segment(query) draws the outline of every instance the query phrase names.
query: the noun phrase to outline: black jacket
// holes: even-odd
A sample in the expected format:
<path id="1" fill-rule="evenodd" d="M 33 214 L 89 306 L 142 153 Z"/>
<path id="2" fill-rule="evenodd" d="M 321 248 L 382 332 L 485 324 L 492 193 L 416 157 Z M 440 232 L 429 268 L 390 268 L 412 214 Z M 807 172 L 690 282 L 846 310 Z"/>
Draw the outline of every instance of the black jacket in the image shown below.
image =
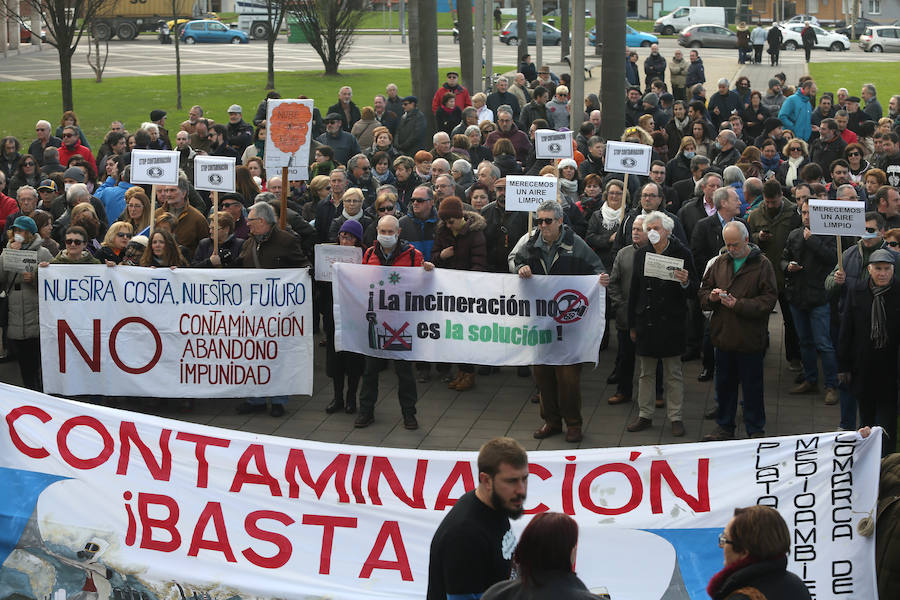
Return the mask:
<path id="1" fill-rule="evenodd" d="M 830 163 L 838 158 L 842 158 L 847 144 L 840 136 L 836 136 L 833 140 L 826 142 L 820 137 L 813 141 L 810 145 L 810 161 L 818 164 L 822 169 L 825 180 L 831 181 Z"/>
<path id="2" fill-rule="evenodd" d="M 707 262 L 718 255 L 724 244 L 722 232 L 723 228 L 717 212 L 698 221 L 691 235 L 691 250 L 694 261 L 698 269 L 705 269 Z M 742 219 L 736 218 L 736 220 L 746 224 Z"/>
<path id="3" fill-rule="evenodd" d="M 425 115 L 417 108 L 409 112 L 404 113 L 401 117 L 397 127 L 394 144 L 401 153 L 408 156 L 414 156 L 417 151 L 425 149 L 428 143 L 427 138 L 427 131 L 428 127 Z"/>
<path id="4" fill-rule="evenodd" d="M 666 179 L 665 184 L 671 188 L 675 183 L 692 177 L 690 169 L 690 159 L 686 158 L 682 153 L 676 153 L 673 158 L 669 160 L 666 166 Z M 672 121 L 669 122 L 671 126 Z"/>
<path id="5" fill-rule="evenodd" d="M 351 100 L 349 103 L 349 109 L 350 117 L 348 122 L 347 116 L 343 109 L 340 100 L 339 101 L 327 109 L 326 114 L 333 113 L 339 114 L 342 122 L 342 129 L 345 131 L 350 132 L 354 124 L 361 119 L 361 114 L 357 105 Z"/>
<path id="6" fill-rule="evenodd" d="M 651 83 L 656 79 L 665 82 L 666 60 L 660 53 L 654 54 L 650 53 L 644 61 L 645 82 L 648 89 L 649 89 Z"/>
<path id="7" fill-rule="evenodd" d="M 486 224 L 484 231 L 486 241 L 488 270 L 495 272 L 505 273 L 509 272 L 508 259 L 509 254 L 519 240 L 527 232 L 527 213 L 522 211 L 506 211 L 494 201 L 482 208 L 481 215 L 485 218 Z"/>
<path id="8" fill-rule="evenodd" d="M 689 88 L 699 83 L 705 83 L 705 71 L 702 59 L 698 58 L 696 62 L 691 62 L 688 68 L 685 83 L 686 88 Z"/>
<path id="9" fill-rule="evenodd" d="M 683 260 L 685 269 L 690 273 L 687 287 L 679 282 L 644 276 L 644 267 L 647 254 L 656 254 L 652 246 L 642 247 L 635 252 L 632 281 L 628 301 L 628 328 L 637 331 L 636 351 L 638 355 L 662 358 L 681 355 L 685 349 L 687 329 L 687 299 L 695 297 L 699 286 L 699 279 L 689 250 L 673 235 L 662 255 Z"/>
<path id="10" fill-rule="evenodd" d="M 784 249 L 780 267 L 784 275 L 786 297 L 791 304 L 802 309 L 810 309 L 828 303 L 828 296 L 825 289 L 825 280 L 837 262 L 835 237 L 827 235 L 811 235 L 808 240 L 803 238 L 804 228 L 801 226 L 790 232 Z M 804 267 L 799 271 L 791 273 L 786 269 L 792 260 Z"/>
<path id="11" fill-rule="evenodd" d="M 810 594 L 806 586 L 798 576 L 787 570 L 787 557 L 752 564 L 738 570 L 728 576 L 712 591 L 714 600 L 723 600 L 727 598 L 734 600 L 749 600 L 744 594 L 732 595 L 735 591 L 749 586 L 755 588 L 761 592 L 767 600 L 810 600 Z"/>

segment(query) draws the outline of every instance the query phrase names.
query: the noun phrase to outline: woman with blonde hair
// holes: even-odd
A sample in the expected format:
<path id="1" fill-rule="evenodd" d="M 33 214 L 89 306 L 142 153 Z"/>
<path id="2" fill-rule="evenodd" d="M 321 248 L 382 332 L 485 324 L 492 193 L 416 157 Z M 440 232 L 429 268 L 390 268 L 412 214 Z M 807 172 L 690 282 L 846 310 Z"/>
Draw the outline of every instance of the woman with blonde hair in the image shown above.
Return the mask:
<path id="1" fill-rule="evenodd" d="M 131 240 L 134 232 L 131 224 L 123 221 L 117 221 L 110 226 L 105 235 L 100 249 L 96 252 L 95 256 L 99 261 L 104 262 L 110 266 L 121 263 L 125 255 L 125 250 L 128 244 Z"/>

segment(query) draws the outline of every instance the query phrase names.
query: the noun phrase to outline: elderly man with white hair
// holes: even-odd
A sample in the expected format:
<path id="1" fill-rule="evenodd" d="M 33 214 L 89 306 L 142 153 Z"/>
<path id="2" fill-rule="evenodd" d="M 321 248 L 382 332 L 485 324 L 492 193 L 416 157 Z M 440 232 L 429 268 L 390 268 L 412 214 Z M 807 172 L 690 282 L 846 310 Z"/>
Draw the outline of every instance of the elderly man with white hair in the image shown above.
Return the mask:
<path id="1" fill-rule="evenodd" d="M 58 137 L 51 135 L 51 124 L 45 120 L 38 120 L 35 126 L 36 138 L 29 147 L 28 152 L 37 161 L 39 165 L 43 166 L 43 162 L 44 151 L 48 146 L 59 148 L 62 144 L 62 140 Z"/>
<path id="2" fill-rule="evenodd" d="M 735 435 L 735 420 L 738 398 L 738 385 L 742 387 L 743 418 L 749 438 L 765 437 L 765 413 L 763 397 L 763 359 L 768 337 L 768 319 L 778 297 L 774 268 L 757 246 L 749 243 L 749 233 L 745 225 L 737 220 L 724 226 L 723 235 L 726 251 L 718 256 L 704 275 L 699 292 L 701 309 L 712 312 L 710 323 L 712 342 L 716 350 L 715 396 L 718 406 L 716 428 L 704 437 L 703 441 L 717 441 L 733 439 Z"/>
<path id="3" fill-rule="evenodd" d="M 688 313 L 686 300 L 697 293 L 698 278 L 690 250 L 672 234 L 676 223 L 669 215 L 657 210 L 644 215 L 643 226 L 649 245 L 637 249 L 634 256 L 633 271 L 628 299 L 628 324 L 631 340 L 635 342 L 640 370 L 638 392 L 639 417 L 626 427 L 629 432 L 636 432 L 651 428 L 655 409 L 655 399 L 657 363 L 662 362 L 664 375 L 665 399 L 672 437 L 685 436 L 682 411 L 684 391 L 681 357 L 686 348 Z"/>
<path id="4" fill-rule="evenodd" d="M 244 242 L 235 266 L 262 269 L 297 267 L 307 267 L 311 262 L 302 249 L 300 237 L 278 228 L 276 214 L 272 206 L 265 202 L 258 202 L 250 207 L 247 221 L 251 237 Z M 238 415 L 265 411 L 267 398 L 261 397 L 253 397 L 248 399 L 237 407 Z M 267 399 L 271 401 L 270 415 L 274 417 L 284 416 L 287 396 L 277 396 Z"/>
<path id="5" fill-rule="evenodd" d="M 741 100 L 736 91 L 729 89 L 729 81 L 725 78 L 720 78 L 717 83 L 717 92 L 709 99 L 708 110 L 711 119 L 716 128 L 722 121 L 727 121 L 729 116 L 735 112 L 739 112 L 743 108 Z"/>
<path id="6" fill-rule="evenodd" d="M 497 109 L 501 106 L 506 105 L 510 107 L 513 113 L 513 117 L 514 121 L 518 121 L 519 114 L 522 106 L 515 94 L 508 91 L 509 85 L 509 80 L 504 76 L 500 76 L 495 85 L 495 91 L 488 95 L 486 101 L 487 107 L 497 114 Z"/>
<path id="7" fill-rule="evenodd" d="M 736 164 L 740 158 L 741 154 L 735 146 L 738 138 L 732 130 L 726 129 L 719 132 L 716 138 L 715 149 L 711 152 L 712 166 L 719 170 L 724 170 L 725 168 Z"/>
<path id="8" fill-rule="evenodd" d="M 449 165 L 462 157 L 451 151 L 451 140 L 449 136 L 446 132 L 440 131 L 433 135 L 433 148 L 429 151 L 435 159 L 442 158 L 447 161 L 447 172 L 449 172 Z"/>

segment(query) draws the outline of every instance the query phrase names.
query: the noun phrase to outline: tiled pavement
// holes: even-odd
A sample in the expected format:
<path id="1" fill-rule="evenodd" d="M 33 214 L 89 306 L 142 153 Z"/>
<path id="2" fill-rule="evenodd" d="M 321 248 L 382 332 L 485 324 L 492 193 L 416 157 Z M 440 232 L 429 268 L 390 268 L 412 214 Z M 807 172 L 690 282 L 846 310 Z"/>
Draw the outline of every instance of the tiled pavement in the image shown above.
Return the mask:
<path id="1" fill-rule="evenodd" d="M 193 412 L 183 413 L 173 407 L 154 411 L 162 416 L 186 420 L 213 426 L 287 437 L 347 444 L 447 450 L 475 450 L 486 440 L 499 435 L 509 435 L 519 440 L 528 449 L 563 449 L 571 446 L 560 435 L 538 442 L 531 434 L 541 423 L 537 405 L 528 402 L 533 389 L 531 378 L 518 378 L 515 368 L 503 368 L 500 373 L 477 378 L 474 389 L 461 393 L 450 390 L 436 378 L 426 384 L 418 384 L 418 431 L 407 431 L 403 427 L 396 395 L 396 377 L 390 369 L 382 374 L 380 399 L 375 412 L 375 423 L 364 430 L 353 428 L 354 416 L 341 413 L 326 415 L 324 408 L 331 398 L 331 381 L 324 375 L 324 348 L 316 347 L 314 395 L 292 397 L 287 406 L 287 414 L 281 418 L 271 418 L 266 412 L 243 417 L 235 413 L 236 399 L 199 400 Z M 615 386 L 606 384 L 615 356 L 615 338 L 613 334 L 611 346 L 602 353 L 596 370 L 587 365 L 582 376 L 584 438 L 579 447 L 604 447 L 697 441 L 715 426 L 715 422 L 703 419 L 703 412 L 714 403 L 712 382 L 700 383 L 696 380 L 700 367 L 700 361 L 684 363 L 685 387 L 684 420 L 687 436 L 673 439 L 664 408 L 657 409 L 652 428 L 638 433 L 628 433 L 624 427 L 637 416 L 637 403 L 613 406 L 607 405 L 607 398 L 615 393 Z M 824 406 L 824 395 L 792 396 L 788 394 L 795 375 L 787 369 L 783 356 L 780 315 L 776 313 L 770 319 L 771 347 L 765 359 L 766 431 L 770 436 L 834 430 L 840 421 L 838 406 Z M 20 383 L 16 362 L 0 363 L 0 380 L 15 384 Z M 144 410 L 144 403 L 138 400 L 124 400 L 119 406 L 131 410 Z"/>

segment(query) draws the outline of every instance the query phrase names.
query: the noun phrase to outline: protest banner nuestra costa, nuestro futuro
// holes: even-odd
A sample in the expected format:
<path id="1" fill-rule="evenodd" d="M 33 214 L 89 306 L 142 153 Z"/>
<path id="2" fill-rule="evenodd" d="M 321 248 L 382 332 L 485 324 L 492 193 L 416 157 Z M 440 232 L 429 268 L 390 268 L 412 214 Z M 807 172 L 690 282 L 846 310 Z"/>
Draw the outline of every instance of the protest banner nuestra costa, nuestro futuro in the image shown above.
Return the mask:
<path id="1" fill-rule="evenodd" d="M 47 393 L 199 398 L 266 396 L 312 393 L 313 367 L 310 276 L 307 269 L 230 269 L 225 271 L 200 269 L 152 269 L 122 266 L 111 268 L 101 265 L 52 265 L 39 270 L 38 288 L 44 389 Z"/>
<path id="2" fill-rule="evenodd" d="M 224 429 L 70 401 L 0 383 L 0 410 L 5 416 L 0 441 L 0 594 L 5 598 L 139 598 L 146 600 L 181 598 L 384 600 L 421 600 L 427 589 L 430 541 L 438 525 L 457 500 L 478 484 L 477 452 L 407 449 L 331 444 Z M 761 503 L 776 508 L 788 524 L 792 546 L 786 562 L 817 598 L 876 598 L 875 537 L 860 524 L 876 511 L 882 431 L 877 427 L 867 439 L 852 431 L 721 442 L 530 452 L 525 516 L 513 522 L 506 558 L 532 515 L 546 511 L 567 513 L 579 523 L 576 569 L 589 590 L 607 589 L 615 600 L 707 599 L 706 584 L 724 565 L 718 539 L 737 508 Z"/>

